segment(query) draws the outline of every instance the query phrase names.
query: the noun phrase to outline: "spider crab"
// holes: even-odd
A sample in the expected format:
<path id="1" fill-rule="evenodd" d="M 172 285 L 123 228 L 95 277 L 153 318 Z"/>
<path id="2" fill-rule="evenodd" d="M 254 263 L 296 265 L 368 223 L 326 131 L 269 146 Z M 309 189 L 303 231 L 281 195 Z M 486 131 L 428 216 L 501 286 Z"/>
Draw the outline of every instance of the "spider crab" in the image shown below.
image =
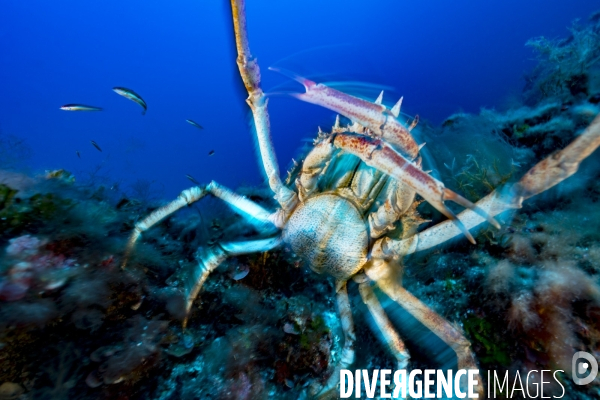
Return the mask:
<path id="1" fill-rule="evenodd" d="M 294 97 L 325 107 L 350 119 L 353 123 L 346 127 L 340 126 L 338 118 L 330 133 L 319 132 L 313 148 L 285 183 L 281 180 L 271 139 L 266 97 L 260 88 L 260 69 L 249 49 L 243 0 L 231 0 L 239 71 L 249 95 L 247 102 L 252 112 L 262 163 L 279 209 L 271 212 L 215 182 L 185 190 L 175 200 L 136 223 L 128 243 L 123 267 L 141 234 L 172 213 L 210 194 L 229 204 L 234 210 L 254 223 L 269 225 L 278 229 L 281 233 L 273 237 L 243 242 L 218 243 L 197 253 L 198 265 L 183 283 L 188 313 L 208 275 L 228 257 L 271 250 L 284 243 L 305 260 L 313 271 L 331 275 L 336 281 L 337 304 L 344 334 L 344 344 L 340 360 L 329 380 L 319 390 L 320 395 L 329 393 L 337 386 L 340 369 L 349 367 L 353 363 L 355 334 L 346 283 L 350 278 L 358 283 L 359 291 L 399 368 L 407 367 L 409 355 L 401 338 L 394 328 L 373 292 L 373 284 L 422 323 L 456 352 L 459 369 L 478 369 L 469 342 L 459 330 L 403 288 L 400 282 L 402 270 L 400 262 L 404 256 L 429 249 L 462 234 L 471 242 L 476 243 L 468 230 L 486 222 L 500 228 L 493 217 L 509 209 L 520 208 L 523 201 L 552 187 L 576 172 L 580 163 L 600 145 L 600 117 L 596 118 L 585 132 L 564 149 L 543 160 L 526 173 L 518 183 L 493 192 L 475 204 L 452 191 L 421 169 L 420 147 L 409 133 L 418 120 L 407 127 L 398 120 L 402 98 L 391 110 L 382 105 L 383 93 L 372 103 L 300 77 L 285 73 L 304 85 L 306 92 Z M 416 210 L 416 193 L 446 216 L 448 220 L 420 232 L 416 228 L 423 222 Z M 457 216 L 445 205 L 445 201 L 453 201 L 467 209 Z M 477 376 L 479 393 L 484 394 L 481 378 Z M 400 223 L 401 234 L 390 234 Z"/>

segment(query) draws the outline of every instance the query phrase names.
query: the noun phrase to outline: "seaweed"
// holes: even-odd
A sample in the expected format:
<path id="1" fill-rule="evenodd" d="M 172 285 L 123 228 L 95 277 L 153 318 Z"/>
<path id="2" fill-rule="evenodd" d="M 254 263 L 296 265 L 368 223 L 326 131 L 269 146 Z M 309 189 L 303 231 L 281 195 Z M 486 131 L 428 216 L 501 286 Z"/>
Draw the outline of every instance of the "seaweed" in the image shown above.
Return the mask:
<path id="1" fill-rule="evenodd" d="M 535 49 L 540 61 L 537 67 L 528 77 L 529 89 L 526 93 L 526 98 L 538 100 L 553 97 L 565 100 L 573 97 L 593 95 L 598 88 L 589 81 L 596 78 L 590 77 L 590 73 L 600 60 L 600 23 L 597 19 L 591 18 L 586 26 L 575 21 L 570 28 L 570 36 L 563 39 L 550 39 L 543 37 L 532 38 L 525 44 Z"/>
<path id="2" fill-rule="evenodd" d="M 21 198 L 17 196 L 18 191 L 11 188 L 4 184 L 0 184 L 0 240 L 5 240 L 25 232 L 35 233 L 45 222 L 51 221 L 62 213 L 67 211 L 73 204 L 72 200 L 58 197 L 51 193 L 37 193 L 30 197 Z"/>
<path id="3" fill-rule="evenodd" d="M 466 165 L 454 177 L 457 187 L 462 193 L 466 193 L 475 201 L 480 199 L 497 188 L 504 185 L 510 181 L 513 176 L 516 169 L 515 165 L 511 163 L 509 172 L 503 173 L 498 166 L 499 160 L 495 157 L 491 167 L 480 165 L 475 158 L 472 156 L 467 158 Z"/>

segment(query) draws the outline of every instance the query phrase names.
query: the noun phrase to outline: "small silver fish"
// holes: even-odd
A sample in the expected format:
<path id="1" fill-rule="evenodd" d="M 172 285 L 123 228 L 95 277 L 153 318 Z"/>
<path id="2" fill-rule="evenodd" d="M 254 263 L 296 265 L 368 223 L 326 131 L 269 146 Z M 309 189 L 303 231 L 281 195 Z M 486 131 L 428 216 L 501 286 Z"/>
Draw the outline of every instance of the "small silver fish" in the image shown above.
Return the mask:
<path id="1" fill-rule="evenodd" d="M 214 155 L 215 153 L 215 151 L 214 150 L 210 150 L 208 154 L 210 156 Z"/>
<path id="2" fill-rule="evenodd" d="M 80 152 L 76 150 L 76 155 L 77 153 L 78 158 L 81 158 Z"/>
<path id="3" fill-rule="evenodd" d="M 71 111 L 102 111 L 102 108 L 98 107 L 90 106 L 79 104 L 67 104 L 59 108 L 62 110 Z"/>
<path id="4" fill-rule="evenodd" d="M 145 114 L 147 110 L 147 105 L 145 101 L 135 92 L 133 90 L 122 87 L 114 87 L 113 90 L 114 91 L 118 94 L 130 100 L 135 102 L 140 105 L 143 109 L 142 115 L 146 115 Z"/>
<path id="5" fill-rule="evenodd" d="M 99 151 L 102 152 L 102 150 L 96 142 L 92 141 L 91 140 L 91 144 Z"/>
<path id="6" fill-rule="evenodd" d="M 190 175 L 186 174 L 186 178 L 190 180 L 192 182 L 197 185 L 199 185 L 199 183 L 195 178 Z"/>
<path id="7" fill-rule="evenodd" d="M 201 125 L 192 120 L 188 119 L 186 119 L 186 123 L 187 122 L 192 125 L 200 129 L 204 129 Z"/>

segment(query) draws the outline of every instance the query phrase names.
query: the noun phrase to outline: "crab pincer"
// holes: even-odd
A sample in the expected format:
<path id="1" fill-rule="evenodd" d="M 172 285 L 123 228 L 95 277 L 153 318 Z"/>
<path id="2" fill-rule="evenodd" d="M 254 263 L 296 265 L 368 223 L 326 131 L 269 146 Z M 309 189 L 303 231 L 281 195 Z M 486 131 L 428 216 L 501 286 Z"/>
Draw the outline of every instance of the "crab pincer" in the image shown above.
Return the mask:
<path id="1" fill-rule="evenodd" d="M 410 129 L 405 127 L 396 119 L 399 115 L 402 97 L 391 110 L 386 108 L 381 102 L 381 96 L 373 103 L 347 94 L 327 86 L 296 75 L 289 71 L 271 67 L 268 69 L 284 74 L 305 86 L 306 93 L 291 93 L 292 96 L 304 101 L 321 106 L 336 112 L 367 128 L 372 132 L 386 141 L 411 160 L 417 157 L 420 147 L 410 133 Z"/>
<path id="2" fill-rule="evenodd" d="M 474 204 L 458 194 L 444 187 L 444 184 L 428 174 L 409 161 L 383 141 L 373 137 L 347 133 L 336 134 L 333 145 L 360 158 L 365 163 L 405 183 L 412 188 L 428 202 L 439 211 L 454 222 L 471 243 L 475 244 L 475 240 L 465 226 L 445 204 L 444 200 L 450 200 L 477 213 L 498 229 L 501 227 L 496 220 Z"/>

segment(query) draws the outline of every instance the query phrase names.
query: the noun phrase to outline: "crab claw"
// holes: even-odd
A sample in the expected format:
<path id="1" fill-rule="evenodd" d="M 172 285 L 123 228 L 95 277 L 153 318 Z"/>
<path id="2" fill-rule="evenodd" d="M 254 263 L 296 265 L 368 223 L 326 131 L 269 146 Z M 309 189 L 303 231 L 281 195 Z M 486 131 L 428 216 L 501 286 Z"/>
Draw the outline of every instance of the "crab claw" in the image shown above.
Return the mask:
<path id="1" fill-rule="evenodd" d="M 400 102 L 390 110 L 377 101 L 373 103 L 344 93 L 323 84 L 318 84 L 308 79 L 299 76 L 289 71 L 271 67 L 273 71 L 279 72 L 302 84 L 307 92 L 292 94 L 291 95 L 301 100 L 327 108 L 338 113 L 363 126 L 392 145 L 400 152 L 411 160 L 415 159 L 419 152 L 419 147 L 407 128 L 394 118 L 399 114 Z"/>
<path id="2" fill-rule="evenodd" d="M 445 205 L 444 201 L 449 200 L 474 211 L 490 222 L 495 228 L 501 228 L 496 220 L 474 204 L 451 190 L 444 187 L 443 183 L 437 180 L 406 159 L 400 154 L 396 152 L 384 142 L 376 138 L 346 133 L 339 133 L 334 140 L 334 145 L 351 154 L 355 155 L 368 165 L 373 167 L 405 183 L 413 189 L 440 212 L 453 221 L 471 243 L 475 244 L 474 238 L 453 212 Z"/>

